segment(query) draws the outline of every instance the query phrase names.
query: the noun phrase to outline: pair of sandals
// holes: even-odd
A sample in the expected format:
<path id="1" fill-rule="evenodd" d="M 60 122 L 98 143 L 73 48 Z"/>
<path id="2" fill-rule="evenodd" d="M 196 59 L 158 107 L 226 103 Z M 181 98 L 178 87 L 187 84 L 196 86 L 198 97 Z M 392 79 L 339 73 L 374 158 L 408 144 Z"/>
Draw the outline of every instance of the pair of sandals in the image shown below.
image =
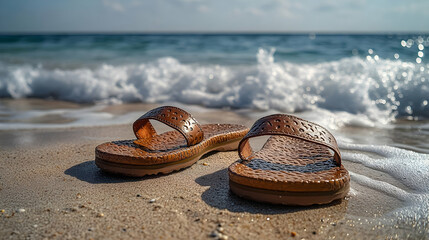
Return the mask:
<path id="1" fill-rule="evenodd" d="M 107 172 L 136 177 L 161 173 L 169 173 L 190 166 L 196 162 L 205 154 L 212 151 L 228 151 L 238 149 L 240 159 L 228 167 L 229 185 L 232 192 L 239 196 L 257 201 L 278 204 L 305 206 L 315 204 L 325 204 L 346 196 L 350 187 L 350 175 L 341 163 L 341 155 L 335 139 L 326 129 L 314 123 L 289 115 L 277 114 L 264 117 L 256 121 L 250 130 L 244 126 L 232 124 L 210 124 L 200 125 L 188 112 L 176 107 L 164 106 L 149 111 L 134 122 L 133 129 L 137 139 L 109 142 L 97 146 L 95 152 L 95 162 L 98 167 Z M 248 139 L 264 135 L 271 135 L 259 151 L 253 152 Z M 158 134 L 149 120 L 156 120 L 176 130 Z"/>

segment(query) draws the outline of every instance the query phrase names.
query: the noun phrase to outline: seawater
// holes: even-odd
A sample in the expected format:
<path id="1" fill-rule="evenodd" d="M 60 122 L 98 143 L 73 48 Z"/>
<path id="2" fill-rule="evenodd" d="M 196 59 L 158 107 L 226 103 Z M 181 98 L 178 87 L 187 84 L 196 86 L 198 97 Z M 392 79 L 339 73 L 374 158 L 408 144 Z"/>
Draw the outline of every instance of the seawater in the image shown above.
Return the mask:
<path id="1" fill-rule="evenodd" d="M 219 35 L 215 34 L 167 35 L 4 35 L 0 36 L 0 98 L 50 98 L 81 103 L 111 103 L 136 102 L 159 103 L 168 101 L 219 108 L 223 107 L 296 112 L 317 109 L 363 115 L 376 122 L 387 123 L 397 118 L 424 119 L 429 117 L 429 66 L 426 61 L 425 50 L 429 45 L 429 35 L 320 35 L 314 34 L 298 35 L 240 34 Z"/>

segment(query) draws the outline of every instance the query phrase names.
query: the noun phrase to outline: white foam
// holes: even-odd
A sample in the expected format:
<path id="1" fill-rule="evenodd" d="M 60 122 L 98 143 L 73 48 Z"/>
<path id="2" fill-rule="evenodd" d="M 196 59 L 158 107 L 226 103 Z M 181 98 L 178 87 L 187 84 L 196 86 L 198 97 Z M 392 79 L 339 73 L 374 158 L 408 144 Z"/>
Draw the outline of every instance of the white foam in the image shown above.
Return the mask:
<path id="1" fill-rule="evenodd" d="M 101 103 L 88 107 L 84 107 L 77 109 L 61 109 L 39 110 L 21 110 L 11 109 L 0 106 L 0 120 L 8 120 L 0 123 L 0 130 L 11 130 L 34 129 L 56 129 L 76 127 L 84 127 L 103 126 L 127 124 L 131 124 L 142 115 L 145 111 L 131 111 L 118 115 L 107 112 L 104 110 L 110 105 Z M 210 109 L 195 105 L 188 105 L 166 102 L 165 105 L 172 105 L 183 108 L 192 113 L 206 113 L 214 111 L 214 109 Z M 48 123 L 38 122 L 37 119 L 51 119 L 54 117 L 59 117 L 69 121 L 58 123 Z"/>
<path id="2" fill-rule="evenodd" d="M 66 109 L 44 110 L 17 111 L 9 112 L 3 112 L 8 114 L 9 122 L 0 122 L 0 130 L 36 129 L 53 129 L 62 128 L 81 127 L 104 126 L 127 124 L 131 123 L 136 119 L 141 116 L 142 112 L 131 112 L 121 115 L 113 115 L 113 114 L 101 111 L 106 105 L 94 105 L 96 106 L 78 109 Z M 52 115 L 57 115 L 67 119 L 72 120 L 65 123 L 35 123 L 30 120 L 40 117 L 48 117 Z"/>
<path id="3" fill-rule="evenodd" d="M 257 54 L 257 64 L 245 66 L 228 66 L 184 64 L 171 57 L 162 58 L 150 63 L 124 65 L 120 66 L 104 64 L 94 69 L 87 68 L 71 69 L 50 69 L 39 66 L 0 64 L 0 97 L 11 97 L 15 98 L 36 97 L 44 98 L 48 97 L 75 102 L 106 102 L 110 103 L 131 102 L 163 102 L 168 101 L 212 107 L 249 108 L 263 110 L 275 110 L 285 112 L 296 112 L 319 109 L 337 113 L 341 112 L 340 119 L 347 119 L 345 123 L 336 123 L 339 125 L 347 123 L 369 125 L 377 123 L 385 124 L 394 119 L 395 115 L 429 117 L 429 106 L 424 104 L 429 97 L 429 67 L 413 63 L 400 61 L 364 59 L 356 57 L 315 64 L 298 64 L 287 62 L 274 62 L 274 49 L 268 50 L 260 49 Z"/>
<path id="4" fill-rule="evenodd" d="M 429 170 L 429 155 L 388 146 L 366 145 L 352 144 L 340 143 L 339 146 L 343 149 L 374 153 L 380 155 L 381 159 L 378 159 L 362 153 L 355 153 L 345 152 L 342 156 L 344 159 L 362 164 L 373 169 L 389 173 L 390 174 L 410 188 L 415 190 L 427 192 L 429 193 Z"/>
<path id="5" fill-rule="evenodd" d="M 401 221 L 416 221 L 427 218 L 429 214 L 429 155 L 410 151 L 388 146 L 366 145 L 343 143 L 338 144 L 342 150 L 352 150 L 356 152 L 343 152 L 342 156 L 344 160 L 362 164 L 366 167 L 379 171 L 385 172 L 391 176 L 396 180 L 406 186 L 409 189 L 402 189 L 389 183 L 374 179 L 367 176 L 351 172 L 352 181 L 356 182 L 396 198 L 404 202 L 404 207 L 397 209 L 389 214 Z M 368 155 L 367 153 L 377 154 L 377 157 Z"/>

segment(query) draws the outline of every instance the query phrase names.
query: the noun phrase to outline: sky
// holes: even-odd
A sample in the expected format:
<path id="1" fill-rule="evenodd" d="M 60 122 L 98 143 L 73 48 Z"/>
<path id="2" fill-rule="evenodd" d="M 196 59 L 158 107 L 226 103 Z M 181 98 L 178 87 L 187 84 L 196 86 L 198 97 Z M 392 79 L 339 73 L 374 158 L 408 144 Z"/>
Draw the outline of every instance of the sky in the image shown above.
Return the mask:
<path id="1" fill-rule="evenodd" d="M 376 32 L 429 32 L 429 0 L 284 0 L 36 0 L 0 0 L 0 32 L 4 33 L 13 32 Z"/>

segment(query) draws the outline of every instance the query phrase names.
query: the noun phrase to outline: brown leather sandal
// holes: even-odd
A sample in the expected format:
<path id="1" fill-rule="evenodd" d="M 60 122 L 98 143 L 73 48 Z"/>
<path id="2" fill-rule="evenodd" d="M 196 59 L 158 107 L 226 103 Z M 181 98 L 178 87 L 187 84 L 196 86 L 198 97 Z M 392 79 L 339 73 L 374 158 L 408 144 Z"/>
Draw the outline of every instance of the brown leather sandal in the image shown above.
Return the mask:
<path id="1" fill-rule="evenodd" d="M 98 167 L 105 171 L 130 176 L 141 176 L 162 173 L 167 173 L 187 167 L 191 165 L 201 158 L 205 153 L 213 151 L 223 151 L 236 150 L 241 139 L 249 130 L 245 126 L 230 124 L 210 124 L 200 125 L 190 114 L 183 110 L 176 107 L 164 106 L 149 111 L 134 122 L 133 129 L 137 139 L 110 142 L 102 144 L 96 147 L 95 152 L 95 162 Z M 163 133 L 158 135 L 149 120 L 150 119 L 156 120 L 165 124 L 176 130 Z"/>
<path id="2" fill-rule="evenodd" d="M 341 163 L 341 155 L 335 139 L 326 129 L 316 124 L 290 115 L 277 114 L 258 119 L 247 134 L 240 142 L 238 151 L 241 159 L 232 164 L 229 168 L 230 189 L 237 195 L 257 201 L 279 204 L 292 205 L 301 205 L 324 204 L 345 197 L 349 190 L 350 177 L 348 172 Z M 258 152 L 253 152 L 249 144 L 249 138 L 263 135 L 272 135 Z"/>

